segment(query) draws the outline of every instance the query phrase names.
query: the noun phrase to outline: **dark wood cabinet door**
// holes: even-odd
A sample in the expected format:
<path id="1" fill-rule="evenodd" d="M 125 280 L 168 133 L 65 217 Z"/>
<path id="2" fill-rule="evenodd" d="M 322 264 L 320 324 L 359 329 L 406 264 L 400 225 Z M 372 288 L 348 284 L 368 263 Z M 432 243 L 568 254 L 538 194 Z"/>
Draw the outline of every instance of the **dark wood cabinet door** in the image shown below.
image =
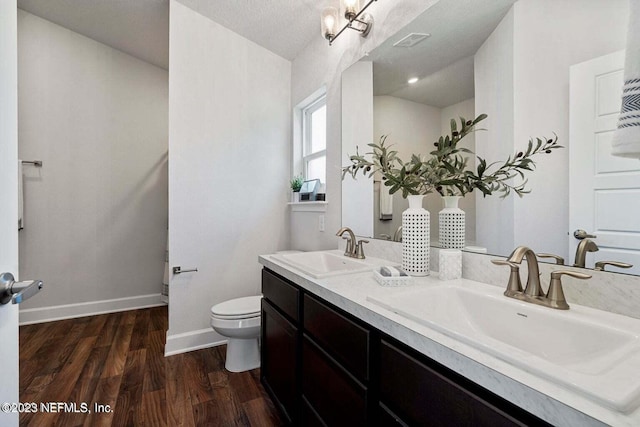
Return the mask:
<path id="1" fill-rule="evenodd" d="M 361 381 L 369 381 L 369 346 L 370 334 L 368 330 L 344 315 L 315 298 L 305 294 L 303 305 L 304 309 L 303 322 L 305 332 L 312 336 L 317 343 L 343 366 L 352 373 Z"/>
<path id="2" fill-rule="evenodd" d="M 303 398 L 313 409 L 324 425 L 331 426 L 363 426 L 367 425 L 366 407 L 367 389 L 342 368 L 306 336 L 303 339 L 302 364 L 302 384 Z"/>
<path id="3" fill-rule="evenodd" d="M 457 426 L 490 427 L 540 425 L 547 425 L 544 421 L 540 420 L 505 400 L 478 386 L 471 387 L 461 379 L 455 380 L 444 372 L 444 367 L 439 371 L 392 344 L 383 340 L 380 349 L 380 399 L 383 404 L 408 425 L 423 426 Z M 425 361 L 429 360 L 425 357 L 421 357 Z"/>
<path id="4" fill-rule="evenodd" d="M 290 425 L 297 419 L 298 394 L 297 379 L 299 373 L 298 356 L 297 352 L 299 337 L 299 330 L 266 300 L 262 299 L 262 322 L 261 375 L 263 384 L 287 420 Z"/>

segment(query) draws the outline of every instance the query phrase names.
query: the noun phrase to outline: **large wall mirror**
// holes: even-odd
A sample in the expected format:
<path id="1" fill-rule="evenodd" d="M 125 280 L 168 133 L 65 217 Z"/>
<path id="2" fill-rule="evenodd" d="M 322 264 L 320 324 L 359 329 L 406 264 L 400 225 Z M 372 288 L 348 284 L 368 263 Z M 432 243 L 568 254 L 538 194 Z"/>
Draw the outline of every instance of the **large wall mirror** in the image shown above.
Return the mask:
<path id="1" fill-rule="evenodd" d="M 495 195 L 486 198 L 475 192 L 466 195 L 459 204 L 466 214 L 466 245 L 472 250 L 505 257 L 519 244 L 564 258 L 564 265 L 574 265 L 576 250 L 581 241 L 572 236 L 579 228 L 596 237 L 586 252 L 585 268 L 594 268 L 597 261 L 615 261 L 634 265 L 627 269 L 606 265 L 605 270 L 640 275 L 640 161 L 610 155 L 611 139 L 620 107 L 629 0 L 487 0 L 483 1 L 441 0 L 342 74 L 342 163 L 347 166 L 349 154 L 369 152 L 367 145 L 385 135 L 404 161 L 412 154 L 429 153 L 438 137 L 450 133 L 449 123 L 452 118 L 464 117 L 470 119 L 482 113 L 489 115 L 478 132 L 465 139 L 465 145 L 481 157 L 498 162 L 525 148 L 531 137 L 556 137 L 565 148 L 536 158 L 537 168 L 527 176 L 530 193 L 521 198 L 514 194 L 502 199 Z M 359 235 L 378 239 L 399 240 L 402 211 L 409 206 L 399 193 L 392 195 L 392 205 L 381 219 L 380 194 L 388 189 L 376 178 L 359 177 L 355 180 L 348 176 L 343 180 L 342 221 Z M 424 205 L 431 213 L 431 245 L 438 245 L 437 213 L 444 207 L 438 193 L 425 197 Z"/>

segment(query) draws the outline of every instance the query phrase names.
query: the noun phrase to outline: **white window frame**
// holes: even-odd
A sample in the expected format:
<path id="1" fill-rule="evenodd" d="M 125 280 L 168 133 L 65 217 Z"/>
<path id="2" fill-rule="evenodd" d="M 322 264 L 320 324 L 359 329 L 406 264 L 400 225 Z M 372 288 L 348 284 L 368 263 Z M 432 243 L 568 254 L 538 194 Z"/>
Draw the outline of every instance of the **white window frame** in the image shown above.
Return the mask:
<path id="1" fill-rule="evenodd" d="M 312 114 L 319 109 L 326 105 L 326 93 L 323 93 L 319 96 L 302 108 L 302 155 L 303 175 L 305 180 L 308 179 L 308 165 L 310 161 L 323 157 L 326 159 L 326 142 L 325 145 L 325 149 L 314 152 L 311 152 L 312 136 Z M 326 167 L 325 169 L 325 180 L 326 182 Z M 320 183 L 325 185 L 325 182 Z"/>

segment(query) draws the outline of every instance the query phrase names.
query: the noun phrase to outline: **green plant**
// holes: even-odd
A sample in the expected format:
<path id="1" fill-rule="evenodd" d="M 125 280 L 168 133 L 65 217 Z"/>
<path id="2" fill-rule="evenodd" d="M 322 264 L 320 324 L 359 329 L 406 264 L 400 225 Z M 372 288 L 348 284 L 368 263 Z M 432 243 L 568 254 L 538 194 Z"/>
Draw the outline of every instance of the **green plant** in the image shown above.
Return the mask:
<path id="1" fill-rule="evenodd" d="M 299 176 L 294 176 L 290 181 L 290 185 L 293 192 L 299 192 L 301 188 L 304 181 L 302 176 L 298 175 Z"/>
<path id="2" fill-rule="evenodd" d="M 531 139 L 525 152 L 518 152 L 503 162 L 499 161 L 488 164 L 486 160 L 476 155 L 477 168 L 469 168 L 469 158 L 464 154 L 474 154 L 472 151 L 458 145 L 463 138 L 476 130 L 477 124 L 486 118 L 487 114 L 482 114 L 473 120 L 460 119 L 460 130 L 456 119 L 451 119 L 451 135 L 442 136 L 434 144 L 436 149 L 427 156 L 413 154 L 407 163 L 398 158 L 398 153 L 386 144 L 387 136 L 382 136 L 378 143 L 368 144 L 374 150 L 361 156 L 356 147 L 356 154 L 350 157 L 351 165 L 343 167 L 343 178 L 349 173 L 354 179 L 358 172 L 371 176 L 376 172 L 380 173 L 385 186 L 390 187 L 389 194 L 401 191 L 404 198 L 411 194 L 426 194 L 436 191 L 442 195 L 464 195 L 478 189 L 485 197 L 500 192 L 503 199 L 513 191 L 521 197 L 530 191 L 526 187 L 525 171 L 531 171 L 536 167 L 532 157 L 542 153 L 550 153 L 561 146 L 557 144 L 557 136 L 553 139 Z M 512 183 L 512 179 L 520 177 L 520 182 Z"/>

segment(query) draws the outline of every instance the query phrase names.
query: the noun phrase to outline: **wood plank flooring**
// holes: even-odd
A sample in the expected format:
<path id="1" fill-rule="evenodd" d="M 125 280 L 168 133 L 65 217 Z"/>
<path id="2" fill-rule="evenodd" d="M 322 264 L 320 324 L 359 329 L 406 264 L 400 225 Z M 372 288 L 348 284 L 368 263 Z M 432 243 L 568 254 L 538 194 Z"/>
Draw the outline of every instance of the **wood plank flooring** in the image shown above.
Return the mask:
<path id="1" fill-rule="evenodd" d="M 59 321 L 20 327 L 20 403 L 35 402 L 39 409 L 38 413 L 21 413 L 20 426 L 265 426 L 279 426 L 284 424 L 259 381 L 259 369 L 242 373 L 229 373 L 224 368 L 226 346 L 216 347 L 164 358 L 164 348 L 167 325 L 167 307 L 146 309 Z M 78 412 L 65 411 L 44 413 L 40 411 L 41 402 L 76 402 Z M 95 412 L 95 403 L 110 406 L 111 412 Z M 84 402 L 89 405 L 90 413 L 82 413 L 80 405 Z"/>

